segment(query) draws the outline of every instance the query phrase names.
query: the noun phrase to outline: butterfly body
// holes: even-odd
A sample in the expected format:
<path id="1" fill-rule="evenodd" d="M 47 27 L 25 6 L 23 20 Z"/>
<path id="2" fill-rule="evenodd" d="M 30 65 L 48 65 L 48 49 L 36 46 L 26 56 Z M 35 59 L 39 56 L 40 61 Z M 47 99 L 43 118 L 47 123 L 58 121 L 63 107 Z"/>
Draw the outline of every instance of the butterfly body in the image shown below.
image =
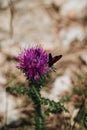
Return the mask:
<path id="1" fill-rule="evenodd" d="M 48 63 L 50 68 L 54 63 L 55 63 L 62 58 L 62 55 L 60 55 L 52 57 L 51 53 L 49 53 L 49 60 Z"/>

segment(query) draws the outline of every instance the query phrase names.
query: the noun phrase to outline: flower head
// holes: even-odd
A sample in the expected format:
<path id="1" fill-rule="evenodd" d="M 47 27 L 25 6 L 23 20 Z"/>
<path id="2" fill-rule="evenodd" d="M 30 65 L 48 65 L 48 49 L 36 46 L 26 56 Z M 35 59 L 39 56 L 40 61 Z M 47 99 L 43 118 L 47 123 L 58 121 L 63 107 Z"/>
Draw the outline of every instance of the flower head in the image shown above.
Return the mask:
<path id="1" fill-rule="evenodd" d="M 28 79 L 33 80 L 31 81 L 35 80 L 34 81 L 41 79 L 39 78 L 41 77 L 48 73 L 49 69 L 48 61 L 49 59 L 49 54 L 45 52 L 42 48 L 38 47 L 32 47 L 28 49 L 26 49 L 20 53 L 18 57 L 17 58 L 18 62 L 19 62 L 17 66 L 17 68 L 23 70 L 23 71 Z"/>

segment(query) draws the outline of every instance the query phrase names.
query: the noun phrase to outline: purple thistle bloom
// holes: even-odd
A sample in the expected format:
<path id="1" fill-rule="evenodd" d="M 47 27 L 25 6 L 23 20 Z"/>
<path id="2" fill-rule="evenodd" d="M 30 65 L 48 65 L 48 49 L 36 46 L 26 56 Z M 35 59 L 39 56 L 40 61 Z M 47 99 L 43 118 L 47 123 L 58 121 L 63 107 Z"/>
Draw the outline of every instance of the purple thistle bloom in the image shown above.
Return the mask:
<path id="1" fill-rule="evenodd" d="M 17 68 L 23 70 L 23 71 L 28 79 L 33 80 L 31 81 L 35 80 L 34 81 L 41 79 L 39 78 L 41 77 L 48 73 L 50 68 L 49 67 L 48 62 L 49 58 L 49 54 L 45 52 L 42 48 L 37 47 L 34 47 L 27 49 L 20 53 L 18 57 L 17 58 L 18 62 L 19 62 L 17 66 Z"/>

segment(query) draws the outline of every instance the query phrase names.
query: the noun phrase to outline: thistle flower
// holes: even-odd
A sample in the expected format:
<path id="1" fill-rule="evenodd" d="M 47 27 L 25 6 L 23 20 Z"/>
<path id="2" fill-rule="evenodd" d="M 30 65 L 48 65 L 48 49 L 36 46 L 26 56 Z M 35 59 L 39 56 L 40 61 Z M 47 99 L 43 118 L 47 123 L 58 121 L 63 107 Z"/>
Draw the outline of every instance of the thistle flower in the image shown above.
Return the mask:
<path id="1" fill-rule="evenodd" d="M 19 62 L 17 66 L 18 69 L 23 70 L 23 71 L 25 74 L 27 78 L 28 79 L 32 81 L 34 80 L 35 81 L 39 80 L 41 77 L 48 73 L 50 68 L 48 64 L 49 56 L 49 54 L 45 52 L 42 48 L 38 47 L 32 47 L 28 49 L 26 49 L 20 53 L 18 57 L 17 58 L 18 62 Z"/>

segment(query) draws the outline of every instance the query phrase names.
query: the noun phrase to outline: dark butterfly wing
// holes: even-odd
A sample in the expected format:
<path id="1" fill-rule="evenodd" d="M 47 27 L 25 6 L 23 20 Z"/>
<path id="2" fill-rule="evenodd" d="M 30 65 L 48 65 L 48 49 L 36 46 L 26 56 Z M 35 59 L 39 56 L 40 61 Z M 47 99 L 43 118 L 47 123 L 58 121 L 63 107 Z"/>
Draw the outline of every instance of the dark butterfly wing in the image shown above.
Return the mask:
<path id="1" fill-rule="evenodd" d="M 61 60 L 62 55 L 58 55 L 60 56 L 56 56 L 52 58 L 52 62 L 54 63 L 58 61 L 60 58 Z"/>
<path id="2" fill-rule="evenodd" d="M 49 60 L 52 60 L 52 55 L 53 54 L 49 53 Z"/>
<path id="3" fill-rule="evenodd" d="M 49 63 L 48 61 L 49 67 L 50 67 L 60 59 L 61 59 L 62 55 L 59 55 L 52 58 L 51 52 L 49 55 Z"/>

